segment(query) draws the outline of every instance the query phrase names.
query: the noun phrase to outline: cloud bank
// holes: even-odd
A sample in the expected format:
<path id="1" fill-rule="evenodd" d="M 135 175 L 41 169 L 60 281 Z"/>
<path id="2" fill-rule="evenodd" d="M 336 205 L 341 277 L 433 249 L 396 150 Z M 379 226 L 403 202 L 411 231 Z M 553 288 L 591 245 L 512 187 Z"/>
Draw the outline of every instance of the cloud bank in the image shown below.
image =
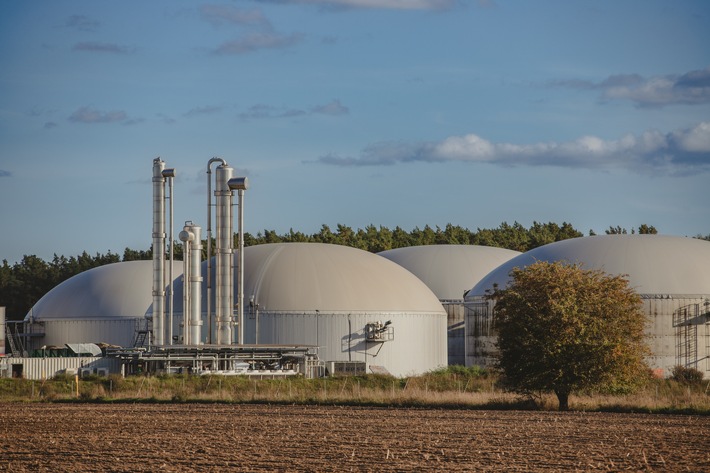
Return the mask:
<path id="1" fill-rule="evenodd" d="M 261 3 L 294 4 L 304 4 L 317 5 L 325 7 L 346 8 L 381 9 L 406 10 L 445 10 L 453 8 L 458 2 L 455 0 L 255 0 Z"/>
<path id="2" fill-rule="evenodd" d="M 100 25 L 98 21 L 83 15 L 72 15 L 65 21 L 65 26 L 69 28 L 84 32 L 92 32 L 97 30 Z"/>
<path id="3" fill-rule="evenodd" d="M 83 52 L 106 53 L 122 55 L 134 53 L 137 49 L 112 43 L 90 42 L 80 42 L 73 46 L 72 50 Z"/>
<path id="4" fill-rule="evenodd" d="M 10 177 L 12 176 L 11 172 L 4 170 L 0 169 L 0 178 L 3 177 Z"/>
<path id="5" fill-rule="evenodd" d="M 588 90 L 601 90 L 601 100 L 606 101 L 624 100 L 632 102 L 640 107 L 659 107 L 676 104 L 693 105 L 710 103 L 710 67 L 705 69 L 692 71 L 682 74 L 655 76 L 646 78 L 637 74 L 628 74 L 612 75 L 599 82 L 576 80 L 555 81 L 552 85 Z"/>
<path id="6" fill-rule="evenodd" d="M 291 118 L 309 115 L 317 115 L 340 116 L 349 114 L 349 108 L 345 106 L 338 100 L 332 100 L 331 102 L 321 105 L 317 105 L 312 107 L 308 110 L 303 109 L 276 107 L 264 104 L 256 104 L 243 113 L 239 114 L 239 118 L 243 120 L 268 119 Z"/>
<path id="7" fill-rule="evenodd" d="M 412 162 L 459 162 L 486 163 L 504 166 L 548 166 L 593 169 L 625 169 L 641 173 L 679 175 L 710 171 L 710 122 L 702 122 L 692 128 L 666 133 L 647 131 L 638 136 L 626 135 L 620 139 L 607 141 L 594 136 L 585 136 L 570 142 L 553 142 L 526 144 L 494 143 L 474 134 L 450 137 L 438 142 L 413 143 L 390 142 L 373 144 L 365 148 L 358 157 L 346 157 L 330 154 L 318 158 L 317 163 L 342 166 L 368 166 L 391 165 Z"/>
<path id="8" fill-rule="evenodd" d="M 101 123 L 129 122 L 128 115 L 123 111 L 111 111 L 105 112 L 93 109 L 89 107 L 81 107 L 71 114 L 68 119 L 73 122 L 90 124 Z"/>

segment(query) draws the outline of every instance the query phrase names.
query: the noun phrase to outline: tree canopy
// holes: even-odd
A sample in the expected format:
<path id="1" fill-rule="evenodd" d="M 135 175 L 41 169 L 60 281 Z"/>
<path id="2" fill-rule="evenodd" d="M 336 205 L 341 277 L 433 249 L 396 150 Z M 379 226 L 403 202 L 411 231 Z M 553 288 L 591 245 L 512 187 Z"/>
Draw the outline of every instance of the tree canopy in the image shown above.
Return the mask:
<path id="1" fill-rule="evenodd" d="M 640 297 L 629 285 L 625 277 L 608 275 L 600 271 L 583 269 L 580 265 L 540 261 L 523 268 L 516 268 L 511 271 L 512 282 L 504 289 L 496 288 L 489 298 L 494 300 L 494 327 L 497 332 L 497 365 L 501 372 L 503 385 L 511 391 L 531 395 L 544 392 L 553 392 L 557 396 L 561 410 L 567 410 L 569 395 L 573 392 L 598 388 L 631 387 L 648 372 L 643 357 L 649 353 L 645 340 L 645 317 L 642 311 Z"/>

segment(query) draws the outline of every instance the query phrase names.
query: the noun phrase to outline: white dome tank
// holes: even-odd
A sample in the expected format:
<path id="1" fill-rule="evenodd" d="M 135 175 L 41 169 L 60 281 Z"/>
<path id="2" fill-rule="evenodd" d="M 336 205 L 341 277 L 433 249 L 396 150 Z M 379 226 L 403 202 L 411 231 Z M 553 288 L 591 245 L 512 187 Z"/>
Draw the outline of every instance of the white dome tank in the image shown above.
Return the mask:
<path id="1" fill-rule="evenodd" d="M 244 251 L 244 339 L 246 344 L 309 345 L 318 346 L 320 359 L 327 362 L 361 362 L 370 373 L 380 367 L 397 376 L 426 372 L 446 365 L 446 313 L 438 299 L 426 285 L 410 272 L 387 259 L 365 251 L 344 246 L 318 243 L 275 243 L 247 247 Z M 367 339 L 367 325 L 390 322 L 380 339 Z M 203 265 L 203 339 L 206 339 L 206 261 Z M 181 316 L 182 308 L 180 283 L 175 283 L 175 315 Z"/>
<path id="2" fill-rule="evenodd" d="M 447 313 L 448 365 L 463 365 L 465 361 L 464 334 L 464 294 L 491 271 L 521 253 L 503 248 L 473 245 L 448 245 L 430 245 L 406 247 L 384 251 L 377 254 L 398 264 L 413 273 L 429 287 L 440 300 Z"/>
<path id="3" fill-rule="evenodd" d="M 600 270 L 612 275 L 627 275 L 630 286 L 636 290 L 642 298 L 644 311 L 648 319 L 648 339 L 652 352 L 648 363 L 662 375 L 667 375 L 674 366 L 680 364 L 699 368 L 708 376 L 710 349 L 710 331 L 705 324 L 710 306 L 710 242 L 694 238 L 660 235 L 601 235 L 570 239 L 553 243 L 531 250 L 510 260 L 491 272 L 472 288 L 466 296 L 468 310 L 466 318 L 467 334 L 466 365 L 488 364 L 494 349 L 495 336 L 490 327 L 492 306 L 481 298 L 496 285 L 505 288 L 510 279 L 509 274 L 514 267 L 524 267 L 536 261 L 562 261 L 581 264 L 584 269 Z"/>
<path id="4" fill-rule="evenodd" d="M 130 346 L 134 339 L 137 325 L 141 324 L 152 303 L 152 261 L 130 261 L 110 264 L 90 269 L 65 280 L 47 293 L 35 304 L 25 318 L 25 322 L 43 322 L 45 336 L 33 343 L 40 345 L 62 346 L 67 343 L 97 343 L 102 342 L 123 346 Z M 174 276 L 182 274 L 181 263 L 174 263 Z"/>

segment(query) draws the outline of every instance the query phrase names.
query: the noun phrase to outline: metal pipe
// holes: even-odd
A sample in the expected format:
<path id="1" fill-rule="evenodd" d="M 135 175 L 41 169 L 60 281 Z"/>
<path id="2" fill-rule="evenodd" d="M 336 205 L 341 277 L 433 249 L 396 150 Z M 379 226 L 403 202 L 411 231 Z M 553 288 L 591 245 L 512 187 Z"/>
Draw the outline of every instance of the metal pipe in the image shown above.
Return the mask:
<path id="1" fill-rule="evenodd" d="M 244 234 L 243 227 L 244 191 L 249 188 L 248 177 L 237 177 L 229 180 L 228 185 L 230 189 L 237 189 L 238 193 L 238 260 L 237 283 L 237 291 L 238 295 L 237 304 L 237 318 L 238 330 L 237 343 L 241 346 L 244 342 L 244 314 L 243 312 L 244 294 Z"/>
<path id="2" fill-rule="evenodd" d="M 165 294 L 164 275 L 165 253 L 165 205 L 164 198 L 165 190 L 164 186 L 165 180 L 162 174 L 166 164 L 159 158 L 154 158 L 153 163 L 153 218 L 152 239 L 153 261 L 153 285 L 152 289 L 153 303 L 153 321 L 154 343 L 159 346 L 164 344 L 164 311 Z"/>
<path id="3" fill-rule="evenodd" d="M 211 226 L 212 222 L 211 211 L 212 204 L 211 179 L 211 165 L 216 162 L 220 162 L 223 166 L 227 164 L 225 160 L 217 157 L 213 157 L 208 161 L 207 168 L 207 309 L 207 320 L 208 330 L 207 343 L 212 344 L 212 322 L 211 299 L 211 295 L 212 289 L 211 285 L 212 235 L 212 230 Z"/>
<path id="4" fill-rule="evenodd" d="M 201 237 L 201 228 L 188 220 L 179 235 L 180 240 L 184 242 L 183 271 L 183 292 L 184 296 L 183 307 L 183 345 L 202 345 L 201 328 L 202 324 L 201 315 L 201 255 L 202 250 Z"/>
<path id="5" fill-rule="evenodd" d="M 191 269 L 190 260 L 190 253 L 189 242 L 194 236 L 188 229 L 188 221 L 185 226 L 179 234 L 179 238 L 183 243 L 183 314 L 182 319 L 183 321 L 182 338 L 183 336 L 182 345 L 190 345 L 189 322 L 191 315 L 190 311 L 191 307 L 190 287 L 190 273 Z"/>
<path id="6" fill-rule="evenodd" d="M 244 315 L 243 311 L 244 293 L 244 243 L 243 220 L 243 210 L 244 190 L 239 188 L 238 193 L 238 262 L 237 283 L 238 291 L 237 306 L 238 310 L 237 314 L 238 328 L 238 345 L 244 345 Z"/>
<path id="7" fill-rule="evenodd" d="M 165 169 L 162 173 L 163 177 L 167 180 L 169 192 L 168 191 L 169 207 L 169 220 L 170 224 L 169 229 L 169 259 L 168 278 L 169 282 L 167 286 L 169 314 L 168 321 L 168 337 L 167 344 L 172 345 L 173 343 L 174 307 L 173 281 L 174 277 L 173 273 L 174 257 L 174 205 L 173 182 L 175 175 L 175 168 Z"/>
<path id="8" fill-rule="evenodd" d="M 232 345 L 232 333 L 234 297 L 233 290 L 233 245 L 232 192 L 227 183 L 232 178 L 233 168 L 223 164 L 217 167 L 215 178 L 216 218 L 216 277 L 215 312 L 217 323 L 216 332 L 218 345 Z"/>
<path id="9" fill-rule="evenodd" d="M 201 255 L 202 251 L 201 236 L 201 227 L 192 224 L 189 231 L 194 235 L 190 242 L 190 262 L 191 266 L 190 275 L 190 293 L 192 300 L 190 324 L 190 340 L 192 345 L 202 345 L 202 334 L 201 328 L 202 324 L 201 313 L 201 286 L 202 282 L 201 271 Z"/>

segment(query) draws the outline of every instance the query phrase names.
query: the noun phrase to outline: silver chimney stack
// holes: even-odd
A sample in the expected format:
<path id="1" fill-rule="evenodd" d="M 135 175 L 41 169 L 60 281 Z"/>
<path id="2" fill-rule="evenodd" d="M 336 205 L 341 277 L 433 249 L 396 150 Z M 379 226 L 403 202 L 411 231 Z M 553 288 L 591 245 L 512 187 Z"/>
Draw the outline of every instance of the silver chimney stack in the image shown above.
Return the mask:
<path id="1" fill-rule="evenodd" d="M 188 220 L 179 236 L 180 240 L 184 243 L 183 250 L 183 322 L 184 329 L 182 342 L 186 345 L 201 345 L 201 328 L 202 324 L 201 315 L 201 254 L 202 250 L 201 239 L 201 228 Z"/>
<path id="2" fill-rule="evenodd" d="M 232 201 L 233 193 L 228 184 L 233 175 L 233 168 L 223 164 L 216 168 L 215 183 L 216 215 L 216 234 L 215 238 L 216 244 L 216 280 L 215 311 L 217 322 L 216 332 L 218 345 L 232 345 L 232 338 L 233 312 L 234 307 L 233 278 L 233 220 Z"/>
<path id="3" fill-rule="evenodd" d="M 152 239 L 153 261 L 153 283 L 152 287 L 153 303 L 153 339 L 155 344 L 159 346 L 164 345 L 164 339 L 165 327 L 164 323 L 165 317 L 165 237 L 165 178 L 163 174 L 165 163 L 159 158 L 154 158 L 153 163 L 153 218 Z"/>

